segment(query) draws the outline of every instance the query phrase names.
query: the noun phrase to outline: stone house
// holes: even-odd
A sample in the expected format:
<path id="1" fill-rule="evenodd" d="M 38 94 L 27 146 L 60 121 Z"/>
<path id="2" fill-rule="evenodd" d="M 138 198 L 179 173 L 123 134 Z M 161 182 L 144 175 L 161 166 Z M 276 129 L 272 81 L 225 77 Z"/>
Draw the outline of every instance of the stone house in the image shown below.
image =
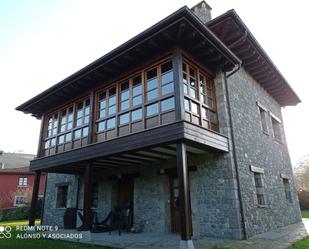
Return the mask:
<path id="1" fill-rule="evenodd" d="M 116 206 L 130 200 L 133 212 L 133 224 L 142 224 L 146 232 L 181 233 L 181 246 L 193 248 L 191 236 L 211 236 L 224 238 L 243 239 L 282 226 L 301 221 L 301 217 L 289 155 L 285 138 L 281 107 L 296 105 L 301 101 L 296 94 L 234 10 L 229 11 L 211 20 L 211 8 L 203 1 L 190 9 L 185 6 L 107 54 L 50 88 L 19 106 L 17 110 L 32 114 L 42 120 L 38 157 L 31 162 L 31 169 L 36 172 L 37 185 L 42 172 L 47 172 L 48 176 L 43 219 L 43 224 L 63 226 L 63 219 L 66 208 L 83 209 L 84 222 L 83 229 L 90 230 L 92 226 L 92 213 L 96 213 L 101 221 Z M 34 188 L 32 207 L 36 204 L 36 193 Z M 30 225 L 35 221 L 30 216 Z"/>

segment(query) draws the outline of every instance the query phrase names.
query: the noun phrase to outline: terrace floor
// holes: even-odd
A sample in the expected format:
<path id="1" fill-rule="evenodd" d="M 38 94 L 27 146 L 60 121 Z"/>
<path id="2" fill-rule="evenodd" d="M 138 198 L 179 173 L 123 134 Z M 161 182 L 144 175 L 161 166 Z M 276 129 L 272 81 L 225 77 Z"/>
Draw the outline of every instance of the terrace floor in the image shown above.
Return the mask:
<path id="1" fill-rule="evenodd" d="M 222 246 L 232 249 L 282 249 L 303 238 L 309 235 L 309 219 L 302 219 L 304 221 L 284 227 L 279 228 L 269 232 L 257 235 L 246 240 L 236 241 L 238 240 L 228 240 L 205 237 L 192 239 L 196 249 L 205 249 L 210 248 L 215 245 Z M 141 234 L 123 233 L 119 236 L 117 232 L 113 232 L 111 235 L 108 233 L 102 233 L 96 234 L 92 233 L 90 238 L 86 239 L 84 233 L 84 239 L 78 242 L 107 246 L 112 248 L 131 249 L 176 249 L 179 245 L 179 235 L 173 234 L 139 233 Z M 65 233 L 69 232 L 67 229 Z M 58 233 L 64 232 L 63 230 Z M 78 233 L 75 230 L 74 233 Z"/>

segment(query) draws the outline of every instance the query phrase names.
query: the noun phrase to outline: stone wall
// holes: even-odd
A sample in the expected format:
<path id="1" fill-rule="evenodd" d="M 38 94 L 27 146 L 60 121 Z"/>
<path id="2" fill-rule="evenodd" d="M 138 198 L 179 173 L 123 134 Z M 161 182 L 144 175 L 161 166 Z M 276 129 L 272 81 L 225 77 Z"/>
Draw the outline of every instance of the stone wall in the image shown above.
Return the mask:
<path id="1" fill-rule="evenodd" d="M 267 231 L 271 229 L 300 221 L 301 217 L 295 185 L 291 164 L 284 134 L 283 135 L 283 144 L 274 140 L 270 115 L 267 113 L 267 123 L 269 135 L 262 132 L 259 110 L 255 102 L 258 101 L 282 120 L 281 109 L 278 103 L 249 75 L 242 69 L 231 76 L 228 80 L 233 126 L 234 131 L 237 160 L 240 176 L 240 180 L 243 203 L 248 236 L 250 236 Z M 263 177 L 265 192 L 266 203 L 265 207 L 259 207 L 257 203 L 253 174 L 250 170 L 250 164 L 265 170 Z M 293 202 L 290 205 L 286 200 L 282 178 L 280 176 L 281 172 L 289 176 Z"/>
<path id="2" fill-rule="evenodd" d="M 68 193 L 67 208 L 75 208 L 77 203 L 77 191 L 78 187 L 77 180 L 78 179 L 75 175 L 59 174 L 49 173 L 47 177 L 46 193 L 44 202 L 43 219 L 43 224 L 46 225 L 58 226 L 63 229 L 63 217 L 65 212 L 65 208 L 56 208 L 57 184 L 68 184 Z"/>

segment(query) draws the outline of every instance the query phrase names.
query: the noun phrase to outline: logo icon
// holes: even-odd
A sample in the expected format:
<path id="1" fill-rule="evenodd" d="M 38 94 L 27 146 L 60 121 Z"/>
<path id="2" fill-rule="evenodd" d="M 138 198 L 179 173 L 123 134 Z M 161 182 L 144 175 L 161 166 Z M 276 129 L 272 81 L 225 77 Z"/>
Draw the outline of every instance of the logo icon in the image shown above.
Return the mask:
<path id="1" fill-rule="evenodd" d="M 11 232 L 12 228 L 9 226 L 5 226 L 7 227 L 0 226 L 0 239 L 5 238 L 11 238 Z"/>

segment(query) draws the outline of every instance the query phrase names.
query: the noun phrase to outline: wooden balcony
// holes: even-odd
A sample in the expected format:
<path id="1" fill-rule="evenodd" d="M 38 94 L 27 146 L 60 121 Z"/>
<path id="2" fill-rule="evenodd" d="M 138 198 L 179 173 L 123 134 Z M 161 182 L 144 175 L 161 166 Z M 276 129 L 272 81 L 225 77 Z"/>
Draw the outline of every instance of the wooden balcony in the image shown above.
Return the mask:
<path id="1" fill-rule="evenodd" d="M 188 145 L 188 153 L 201 154 L 207 151 L 229 152 L 228 142 L 228 138 L 224 136 L 201 127 L 186 121 L 180 121 L 174 123 L 150 129 L 133 134 L 116 138 L 106 141 L 92 144 L 65 152 L 46 157 L 36 159 L 31 162 L 30 166 L 31 170 L 40 170 L 48 172 L 68 173 L 79 174 L 84 172 L 85 165 L 91 160 L 94 167 L 100 170 L 104 170 L 134 166 L 156 161 L 165 160 L 175 157 L 176 153 L 175 144 L 178 142 L 184 142 Z"/>

